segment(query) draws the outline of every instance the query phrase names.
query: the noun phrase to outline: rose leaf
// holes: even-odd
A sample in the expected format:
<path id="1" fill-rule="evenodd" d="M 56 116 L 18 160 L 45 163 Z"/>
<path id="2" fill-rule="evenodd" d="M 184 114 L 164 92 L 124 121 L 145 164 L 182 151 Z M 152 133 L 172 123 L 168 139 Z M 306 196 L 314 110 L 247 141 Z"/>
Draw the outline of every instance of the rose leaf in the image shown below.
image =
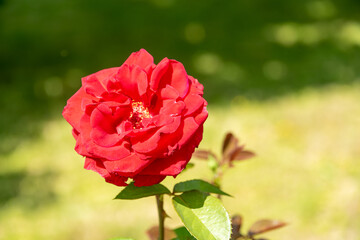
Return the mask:
<path id="1" fill-rule="evenodd" d="M 219 240 L 230 239 L 231 227 L 229 216 L 219 199 L 202 192 L 196 191 L 189 191 L 177 196 L 173 197 L 172 201 L 175 209 L 188 231 L 198 240 Z"/>
<path id="2" fill-rule="evenodd" d="M 202 192 L 209 193 L 213 193 L 221 195 L 232 196 L 224 192 L 217 187 L 207 182 L 200 179 L 193 179 L 195 180 L 191 180 L 183 182 L 177 183 L 174 187 L 173 192 L 175 193 L 193 191 L 191 190 L 196 190 Z"/>
<path id="3" fill-rule="evenodd" d="M 115 198 L 116 199 L 137 199 L 156 195 L 167 194 L 171 194 L 170 190 L 161 184 L 157 184 L 150 186 L 135 187 L 133 183 L 131 183 L 122 190 Z"/>
<path id="4" fill-rule="evenodd" d="M 171 240 L 196 240 L 188 231 L 185 227 L 180 227 L 178 228 L 173 230 L 175 233 L 177 237 Z"/>

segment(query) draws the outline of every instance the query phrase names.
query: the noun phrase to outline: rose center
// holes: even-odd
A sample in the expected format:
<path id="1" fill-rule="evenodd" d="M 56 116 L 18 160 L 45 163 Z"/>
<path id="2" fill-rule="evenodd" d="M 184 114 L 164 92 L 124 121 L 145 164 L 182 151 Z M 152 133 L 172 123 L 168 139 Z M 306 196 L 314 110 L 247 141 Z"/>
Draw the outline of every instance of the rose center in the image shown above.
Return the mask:
<path id="1" fill-rule="evenodd" d="M 129 119 L 130 121 L 133 125 L 133 129 L 139 129 L 143 128 L 142 120 L 145 118 L 150 118 L 151 116 L 149 113 L 148 109 L 144 106 L 142 102 L 137 102 L 133 101 L 132 104 L 132 111 L 130 114 Z"/>

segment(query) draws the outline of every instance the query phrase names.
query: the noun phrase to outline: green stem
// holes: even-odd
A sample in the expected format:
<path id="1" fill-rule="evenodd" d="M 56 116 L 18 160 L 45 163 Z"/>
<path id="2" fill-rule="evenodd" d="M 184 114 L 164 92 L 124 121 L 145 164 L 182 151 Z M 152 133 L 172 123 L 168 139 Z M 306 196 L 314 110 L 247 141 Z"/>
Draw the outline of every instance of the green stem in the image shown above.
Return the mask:
<path id="1" fill-rule="evenodd" d="M 165 219 L 163 205 L 164 204 L 163 199 L 163 195 L 156 195 L 156 199 L 158 212 L 159 222 L 159 235 L 158 239 L 160 240 L 164 240 L 164 221 Z"/>

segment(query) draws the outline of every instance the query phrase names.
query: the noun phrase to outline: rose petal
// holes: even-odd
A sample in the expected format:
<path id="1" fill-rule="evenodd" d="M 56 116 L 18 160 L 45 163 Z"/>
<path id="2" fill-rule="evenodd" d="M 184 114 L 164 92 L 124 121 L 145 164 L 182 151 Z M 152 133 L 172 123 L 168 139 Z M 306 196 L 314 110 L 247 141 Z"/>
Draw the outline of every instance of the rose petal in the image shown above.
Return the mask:
<path id="1" fill-rule="evenodd" d="M 179 94 L 177 90 L 173 87 L 169 85 L 165 85 L 167 86 L 163 88 L 160 91 L 160 95 L 161 99 L 177 99 L 179 96 Z"/>
<path id="2" fill-rule="evenodd" d="M 203 107 L 205 99 L 200 96 L 196 94 L 189 94 L 184 100 L 185 106 L 186 104 L 184 116 L 188 116 L 192 114 L 199 109 Z"/>
<path id="3" fill-rule="evenodd" d="M 127 120 L 124 121 L 123 121 L 116 127 L 117 133 L 118 133 L 120 138 L 124 138 L 127 134 L 133 130 L 133 126 L 131 122 Z"/>
<path id="4" fill-rule="evenodd" d="M 80 133 L 74 128 L 72 130 L 72 134 L 75 139 L 76 141 Z"/>
<path id="5" fill-rule="evenodd" d="M 132 177 L 134 176 L 144 168 L 151 163 L 151 160 L 141 159 L 136 154 L 132 154 L 127 157 L 114 161 L 105 161 L 103 162 L 106 169 L 110 172 L 117 172 L 121 175 L 123 176 Z"/>
<path id="6" fill-rule="evenodd" d="M 108 171 L 107 171 L 105 167 L 101 161 L 102 160 L 98 160 L 88 157 L 85 158 L 84 168 L 88 170 L 92 170 L 98 173 L 103 177 L 111 176 L 110 175 Z"/>
<path id="7" fill-rule="evenodd" d="M 119 173 L 111 173 L 110 176 L 106 177 L 105 176 L 105 180 L 106 182 L 114 184 L 114 185 L 122 187 L 123 186 L 127 186 L 128 184 L 126 182 L 128 178 L 129 177 L 124 177 L 117 174 Z"/>
<path id="8" fill-rule="evenodd" d="M 189 82 L 187 74 L 183 65 L 179 62 L 174 60 L 170 60 L 169 68 L 168 69 L 166 73 L 164 74 L 163 78 L 164 80 L 160 83 L 166 83 L 170 85 L 176 89 L 181 97 L 184 97 L 188 91 L 189 87 Z"/>
<path id="9" fill-rule="evenodd" d="M 94 171 L 98 173 L 103 177 L 105 178 L 105 181 L 116 185 L 119 186 L 126 186 L 127 177 L 121 176 L 116 173 L 110 173 L 105 169 L 103 164 L 102 164 L 101 160 L 98 160 L 90 158 L 86 158 L 85 161 L 84 167 L 85 169 Z"/>
<path id="10" fill-rule="evenodd" d="M 193 78 L 192 76 L 188 76 L 189 79 L 191 83 L 191 85 L 189 93 L 197 94 L 201 96 L 203 95 L 203 89 L 204 89 L 203 85 L 199 83 L 197 79 Z"/>
<path id="11" fill-rule="evenodd" d="M 142 175 L 138 175 L 133 178 L 134 182 L 134 184 L 136 187 L 149 186 L 160 183 L 161 181 L 165 179 L 166 176 L 158 176 Z"/>
<path id="12" fill-rule="evenodd" d="M 144 70 L 139 67 L 140 66 L 134 65 L 130 65 L 123 64 L 119 69 L 117 73 L 113 79 L 109 81 L 108 85 L 107 85 L 109 89 L 116 90 L 121 89 L 122 93 L 137 101 L 141 100 L 139 96 L 143 96 L 146 92 L 148 84 L 147 76 Z"/>
<path id="13" fill-rule="evenodd" d="M 85 92 L 95 97 L 100 98 L 103 93 L 107 91 L 107 83 L 117 71 L 118 71 L 119 67 L 117 67 L 113 68 L 105 69 L 90 75 L 83 78 L 82 79 L 82 85 L 84 88 Z"/>
<path id="14" fill-rule="evenodd" d="M 145 175 L 162 175 L 175 176 L 179 174 L 185 167 L 188 162 L 191 158 L 191 156 L 195 149 L 199 144 L 202 138 L 203 130 L 202 125 L 193 135 L 192 142 L 190 142 L 177 151 L 170 157 L 161 159 L 157 159 L 154 161 L 142 171 L 138 174 Z"/>
<path id="15" fill-rule="evenodd" d="M 111 93 L 106 92 L 106 93 L 102 95 L 101 100 L 104 102 L 115 102 L 119 105 L 129 105 L 131 101 L 131 99 L 127 96 L 119 92 L 113 93 L 115 92 L 109 92 Z"/>
<path id="16" fill-rule="evenodd" d="M 156 92 L 157 90 L 161 79 L 168 69 L 170 60 L 168 58 L 164 58 L 155 68 L 152 73 L 151 76 L 149 84 L 150 89 Z"/>
<path id="17" fill-rule="evenodd" d="M 177 116 L 181 114 L 185 107 L 185 103 L 183 101 L 179 101 L 177 102 L 174 100 L 165 100 L 161 109 L 160 110 L 160 114 L 163 114 L 171 116 Z"/>
<path id="18" fill-rule="evenodd" d="M 114 115 L 112 111 L 107 104 L 101 104 L 96 108 L 95 108 L 91 115 L 90 119 L 90 123 L 92 128 L 90 135 L 91 139 L 97 144 L 103 147 L 109 147 L 113 146 L 123 139 L 117 132 L 116 127 L 121 120 L 129 116 L 130 109 L 127 107 L 117 107 Z"/>
<path id="19" fill-rule="evenodd" d="M 194 118 L 190 117 L 184 119 L 184 125 L 182 131 L 182 136 L 178 143 L 181 146 L 186 144 L 191 139 L 194 134 L 200 127 L 200 125 L 199 125 L 195 122 Z"/>
<path id="20" fill-rule="evenodd" d="M 153 152 L 155 149 L 159 148 L 157 152 L 161 151 L 160 150 L 164 151 L 166 149 L 167 145 L 160 145 L 159 142 L 161 138 L 166 138 L 166 134 L 174 133 L 179 127 L 181 122 L 181 117 L 175 117 L 173 122 L 167 125 L 165 125 L 152 134 L 151 135 L 149 134 L 147 138 L 144 138 L 145 135 L 141 136 L 136 136 L 130 139 L 130 140 L 132 144 L 132 149 L 137 152 L 140 153 L 146 153 Z"/>
<path id="21" fill-rule="evenodd" d="M 91 97 L 86 94 L 82 86 L 67 102 L 67 104 L 64 108 L 62 114 L 65 119 L 72 127 L 78 131 L 80 130 L 80 125 L 79 123 L 81 118 L 84 113 L 85 112 L 81 110 L 81 104 L 82 100 Z"/>
<path id="22" fill-rule="evenodd" d="M 165 88 L 167 84 L 171 86 L 178 91 L 180 97 L 184 97 L 188 91 L 190 82 L 184 67 L 181 63 L 174 60 L 169 60 L 165 58 L 160 62 L 154 70 L 150 82 L 150 88 L 155 91 L 159 88 Z"/>
<path id="23" fill-rule="evenodd" d="M 200 125 L 204 123 L 208 116 L 208 113 L 205 106 L 204 105 L 202 112 L 198 115 L 195 118 L 195 122 Z"/>
<path id="24" fill-rule="evenodd" d="M 164 125 L 171 124 L 174 120 L 175 119 L 171 116 L 166 114 L 161 114 L 157 115 L 152 118 L 149 119 L 158 127 L 160 127 Z"/>
<path id="25" fill-rule="evenodd" d="M 130 147 L 128 142 L 124 140 L 120 143 L 114 146 L 110 147 L 103 147 L 98 145 L 94 143 L 90 136 L 92 129 L 90 123 L 90 118 L 88 114 L 84 114 L 80 121 L 80 131 L 81 133 L 77 141 L 77 146 L 75 149 L 80 155 L 96 158 L 104 158 L 110 160 L 118 160 L 130 155 L 129 147 Z"/>
<path id="26" fill-rule="evenodd" d="M 125 62 L 124 64 L 131 65 L 137 65 L 144 69 L 150 67 L 148 66 L 153 64 L 153 58 L 145 49 L 141 49 L 137 52 L 135 52 L 131 54 Z"/>

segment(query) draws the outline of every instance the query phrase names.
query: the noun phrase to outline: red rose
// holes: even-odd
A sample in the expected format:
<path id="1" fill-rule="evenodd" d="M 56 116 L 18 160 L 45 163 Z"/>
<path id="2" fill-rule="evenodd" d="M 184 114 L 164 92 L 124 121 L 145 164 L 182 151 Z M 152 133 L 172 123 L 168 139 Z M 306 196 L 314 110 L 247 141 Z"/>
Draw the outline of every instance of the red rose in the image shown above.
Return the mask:
<path id="1" fill-rule="evenodd" d="M 85 168 L 99 173 L 108 182 L 120 186 L 127 186 L 126 181 L 131 177 L 134 181 L 136 186 L 149 186 L 160 182 L 167 176 L 176 176 L 183 170 L 190 159 L 194 150 L 199 144 L 202 138 L 203 124 L 208 115 L 206 108 L 207 103 L 203 98 L 203 86 L 195 79 L 187 74 L 182 64 L 174 60 L 164 59 L 156 66 L 153 62 L 153 58 L 146 50 L 142 49 L 132 54 L 122 66 L 103 70 L 82 78 L 82 87 L 68 100 L 63 112 L 64 118 L 71 124 L 76 142 L 75 150 L 81 155 L 85 156 Z"/>

